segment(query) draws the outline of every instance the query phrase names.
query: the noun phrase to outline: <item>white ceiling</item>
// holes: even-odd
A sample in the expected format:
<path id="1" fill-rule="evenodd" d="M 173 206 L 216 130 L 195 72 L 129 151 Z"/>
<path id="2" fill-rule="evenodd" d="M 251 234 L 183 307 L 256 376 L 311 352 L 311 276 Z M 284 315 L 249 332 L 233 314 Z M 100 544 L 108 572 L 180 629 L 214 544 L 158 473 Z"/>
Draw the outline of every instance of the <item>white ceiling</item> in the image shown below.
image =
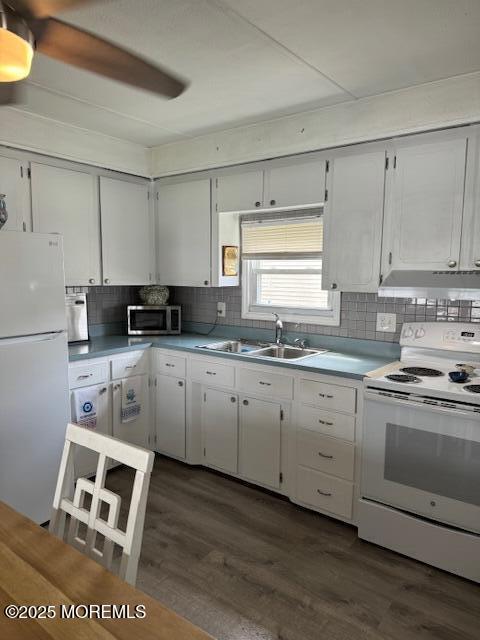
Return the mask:
<path id="1" fill-rule="evenodd" d="M 20 109 L 134 142 L 148 147 L 232 127 L 480 70 L 480 0 L 280 0 L 104 0 L 80 10 L 65 12 L 60 18 L 101 35 L 169 68 L 190 81 L 189 89 L 177 99 L 169 101 L 58 63 L 39 54 L 35 56 L 33 71 L 26 87 L 26 102 Z"/>

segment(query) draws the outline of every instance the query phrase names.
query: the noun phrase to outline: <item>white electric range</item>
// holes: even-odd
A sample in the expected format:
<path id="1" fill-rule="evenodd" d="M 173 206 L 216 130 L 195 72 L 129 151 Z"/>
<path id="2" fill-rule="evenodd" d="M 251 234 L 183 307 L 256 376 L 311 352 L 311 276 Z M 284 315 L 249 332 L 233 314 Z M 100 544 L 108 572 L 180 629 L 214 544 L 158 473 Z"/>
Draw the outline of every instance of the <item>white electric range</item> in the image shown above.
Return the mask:
<path id="1" fill-rule="evenodd" d="M 365 381 L 361 497 L 359 511 L 359 537 L 368 540 L 473 580 L 480 582 L 480 324 L 466 323 L 407 323 L 401 328 L 401 359 Z M 473 368 L 466 382 L 451 382 L 448 374 L 459 370 L 459 364 Z"/>

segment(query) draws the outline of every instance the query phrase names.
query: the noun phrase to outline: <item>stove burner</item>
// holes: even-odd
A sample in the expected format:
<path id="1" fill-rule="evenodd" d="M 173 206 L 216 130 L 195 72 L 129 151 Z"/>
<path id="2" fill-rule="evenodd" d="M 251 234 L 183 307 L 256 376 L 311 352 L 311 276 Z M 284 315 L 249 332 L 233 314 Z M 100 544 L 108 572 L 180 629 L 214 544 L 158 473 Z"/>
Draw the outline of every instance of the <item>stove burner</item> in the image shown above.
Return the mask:
<path id="1" fill-rule="evenodd" d="M 444 373 L 438 370 L 433 369 L 429 368 L 419 367 L 405 367 L 400 369 L 403 373 L 412 375 L 416 376 L 435 377 L 439 377 L 444 375 Z"/>
<path id="2" fill-rule="evenodd" d="M 394 382 L 411 383 L 420 383 L 421 381 L 422 380 L 414 375 L 398 374 L 391 374 L 384 377 L 389 380 Z"/>
<path id="3" fill-rule="evenodd" d="M 471 393 L 480 393 L 480 384 L 472 384 L 464 386 L 464 389 Z"/>

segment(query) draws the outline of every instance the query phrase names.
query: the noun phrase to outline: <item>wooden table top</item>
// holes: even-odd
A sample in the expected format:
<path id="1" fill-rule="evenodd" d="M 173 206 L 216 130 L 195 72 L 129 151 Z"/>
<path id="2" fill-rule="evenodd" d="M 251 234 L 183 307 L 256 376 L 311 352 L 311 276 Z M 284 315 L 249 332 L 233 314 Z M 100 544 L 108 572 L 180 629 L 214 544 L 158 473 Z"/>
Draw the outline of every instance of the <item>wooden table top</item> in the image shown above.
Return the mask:
<path id="1" fill-rule="evenodd" d="M 27 518 L 0 502 L 0 638 L 11 640 L 91 640 L 150 640 L 212 640 L 210 636 L 155 600 L 125 582 Z M 111 618 L 69 619 L 65 617 L 72 605 L 97 605 L 128 605 L 130 614 L 134 617 L 136 605 L 145 605 L 145 617 L 133 619 L 123 618 L 112 619 L 112 609 L 108 607 L 103 611 Z M 56 617 L 36 619 L 9 619 L 4 611 L 8 605 L 33 605 L 37 607 L 35 613 L 39 614 L 38 605 L 51 605 Z M 81 616 L 87 611 L 84 606 L 75 610 Z"/>

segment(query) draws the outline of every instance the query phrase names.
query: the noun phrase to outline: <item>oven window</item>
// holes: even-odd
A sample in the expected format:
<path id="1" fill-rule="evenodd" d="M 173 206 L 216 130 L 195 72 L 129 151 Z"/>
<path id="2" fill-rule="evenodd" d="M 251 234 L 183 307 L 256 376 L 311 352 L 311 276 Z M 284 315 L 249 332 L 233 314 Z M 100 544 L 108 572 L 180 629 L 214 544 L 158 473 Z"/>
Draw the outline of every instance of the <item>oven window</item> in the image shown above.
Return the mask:
<path id="1" fill-rule="evenodd" d="M 166 310 L 130 310 L 130 321 L 131 329 L 138 331 L 163 331 L 167 329 L 166 324 Z"/>
<path id="2" fill-rule="evenodd" d="M 387 423 L 386 432 L 384 477 L 387 480 L 474 505 L 480 506 L 480 443 L 460 438 L 439 434 L 395 424 Z"/>

